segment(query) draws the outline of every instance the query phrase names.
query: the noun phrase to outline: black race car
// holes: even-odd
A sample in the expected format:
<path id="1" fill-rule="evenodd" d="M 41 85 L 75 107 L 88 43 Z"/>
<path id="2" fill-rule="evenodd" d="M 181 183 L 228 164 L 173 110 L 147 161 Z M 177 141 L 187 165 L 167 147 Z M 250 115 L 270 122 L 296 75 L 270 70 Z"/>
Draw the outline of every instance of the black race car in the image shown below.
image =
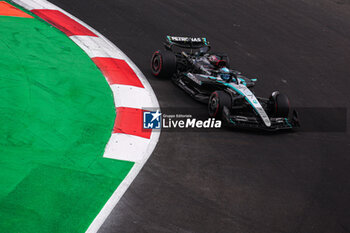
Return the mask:
<path id="1" fill-rule="evenodd" d="M 286 95 L 282 94 L 277 91 L 273 92 L 269 98 L 256 97 L 251 89 L 255 84 L 257 80 L 248 78 L 242 75 L 241 72 L 229 68 L 229 59 L 227 55 L 209 52 L 210 46 L 206 38 L 186 37 L 168 36 L 164 44 L 166 50 L 159 50 L 154 53 L 151 60 L 151 69 L 154 76 L 161 78 L 171 78 L 174 83 L 195 99 L 208 105 L 209 116 L 223 120 L 231 126 L 237 127 L 258 128 L 269 130 L 288 129 L 299 127 L 299 123 L 296 111 L 290 108 L 289 100 Z"/>

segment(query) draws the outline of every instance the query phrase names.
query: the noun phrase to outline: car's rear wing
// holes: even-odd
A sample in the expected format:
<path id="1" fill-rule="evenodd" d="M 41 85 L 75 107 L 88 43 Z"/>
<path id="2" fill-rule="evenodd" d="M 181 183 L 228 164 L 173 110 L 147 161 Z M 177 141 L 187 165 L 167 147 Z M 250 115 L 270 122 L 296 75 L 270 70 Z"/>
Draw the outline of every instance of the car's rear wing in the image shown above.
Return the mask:
<path id="1" fill-rule="evenodd" d="M 202 37 L 191 37 L 171 36 L 167 36 L 166 40 L 165 45 L 167 48 L 171 49 L 171 47 L 175 46 L 183 48 L 192 49 L 198 49 L 202 47 L 210 47 L 209 44 L 209 43 L 206 38 Z"/>

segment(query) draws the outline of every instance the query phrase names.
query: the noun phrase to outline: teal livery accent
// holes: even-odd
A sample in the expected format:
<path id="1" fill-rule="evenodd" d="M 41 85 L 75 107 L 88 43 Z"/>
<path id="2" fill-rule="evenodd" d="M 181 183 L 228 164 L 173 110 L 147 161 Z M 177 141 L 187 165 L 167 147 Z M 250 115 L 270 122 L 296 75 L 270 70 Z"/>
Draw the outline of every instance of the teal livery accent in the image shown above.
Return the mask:
<path id="1" fill-rule="evenodd" d="M 245 97 L 245 98 L 250 105 L 251 105 L 258 115 L 260 115 L 258 111 L 253 104 L 241 91 L 237 89 L 233 86 L 231 84 L 227 83 L 217 80 L 217 78 L 212 76 L 202 75 L 201 76 L 201 77 L 208 78 L 215 80 L 220 83 L 233 89 L 242 96 Z M 242 79 L 240 78 L 239 78 L 240 80 Z"/>
<path id="2" fill-rule="evenodd" d="M 247 86 L 246 82 L 243 78 L 239 78 L 237 79 L 241 80 L 242 84 L 245 86 Z"/>
<path id="3" fill-rule="evenodd" d="M 270 127 L 271 123 L 269 119 L 268 122 L 270 123 L 266 123 L 259 111 L 254 105 L 255 104 L 259 104 L 259 102 L 255 97 L 252 101 L 244 94 L 238 89 L 229 83 L 224 82 L 219 80 L 215 77 L 207 75 L 200 75 L 201 77 L 210 79 L 215 80 L 219 83 L 223 84 L 228 87 L 232 89 L 238 93 L 239 95 L 243 96 L 248 103 L 252 106 L 254 110 L 261 118 L 264 122 L 266 126 Z M 244 88 L 247 88 L 245 80 L 241 78 L 237 78 L 242 82 L 240 83 L 246 87 Z M 262 110 L 266 116 L 267 117 L 268 117 L 263 108 Z"/>
<path id="4" fill-rule="evenodd" d="M 258 111 L 248 98 L 239 90 L 235 88 L 235 87 L 228 83 L 223 83 L 225 82 L 217 81 L 220 83 L 224 84 L 224 85 L 229 87 L 233 89 L 242 96 L 245 97 L 245 98 L 250 105 L 251 105 L 258 115 L 260 115 Z"/>
<path id="5" fill-rule="evenodd" d="M 207 40 L 206 38 L 202 38 L 203 41 L 205 45 L 208 45 Z"/>
<path id="6" fill-rule="evenodd" d="M 284 118 L 285 121 L 287 125 L 291 128 L 293 128 L 293 126 L 292 126 L 287 118 Z"/>

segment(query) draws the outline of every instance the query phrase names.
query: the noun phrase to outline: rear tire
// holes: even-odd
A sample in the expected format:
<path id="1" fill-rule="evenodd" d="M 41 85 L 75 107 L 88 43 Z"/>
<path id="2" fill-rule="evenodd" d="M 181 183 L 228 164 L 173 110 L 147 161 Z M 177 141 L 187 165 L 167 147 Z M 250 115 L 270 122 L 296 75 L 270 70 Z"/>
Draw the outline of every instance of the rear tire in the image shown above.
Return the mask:
<path id="1" fill-rule="evenodd" d="M 167 50 L 163 51 L 157 50 L 159 51 L 154 52 L 152 56 L 151 63 L 151 68 L 152 74 L 156 77 L 164 78 L 169 77 L 171 77 L 176 71 L 176 58 L 175 54 Z"/>
<path id="2" fill-rule="evenodd" d="M 270 100 L 270 114 L 275 117 L 283 117 L 288 118 L 289 113 L 290 109 L 290 104 L 289 100 L 287 96 L 283 94 L 281 94 L 277 91 L 272 93 L 269 100 Z"/>
<path id="3" fill-rule="evenodd" d="M 217 119 L 221 119 L 223 115 L 224 106 L 226 106 L 229 110 L 231 107 L 231 96 L 227 93 L 223 91 L 216 91 L 212 93 L 209 99 L 208 106 L 208 108 L 209 116 Z"/>

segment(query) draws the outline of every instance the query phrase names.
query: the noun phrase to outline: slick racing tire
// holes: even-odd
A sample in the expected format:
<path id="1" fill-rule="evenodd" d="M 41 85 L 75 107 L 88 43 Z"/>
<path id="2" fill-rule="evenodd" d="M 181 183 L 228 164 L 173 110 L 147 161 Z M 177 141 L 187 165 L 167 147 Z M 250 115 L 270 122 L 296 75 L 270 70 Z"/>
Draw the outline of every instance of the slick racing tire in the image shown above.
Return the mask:
<path id="1" fill-rule="evenodd" d="M 223 91 L 216 91 L 212 93 L 209 99 L 208 106 L 208 108 L 209 116 L 217 119 L 221 119 L 223 115 L 224 106 L 226 106 L 229 110 L 231 107 L 231 96 L 227 93 Z"/>
<path id="2" fill-rule="evenodd" d="M 269 99 L 270 105 L 270 114 L 275 117 L 283 117 L 287 118 L 289 114 L 290 108 L 290 104 L 289 100 L 287 96 L 283 94 L 281 94 L 277 91 L 276 91 L 272 93 Z"/>
<path id="3" fill-rule="evenodd" d="M 156 77 L 164 78 L 169 77 L 170 77 L 175 73 L 176 69 L 176 58 L 175 54 L 171 52 L 166 50 L 164 51 L 159 50 L 155 52 L 154 52 L 152 56 L 151 63 L 151 68 L 152 74 Z"/>

